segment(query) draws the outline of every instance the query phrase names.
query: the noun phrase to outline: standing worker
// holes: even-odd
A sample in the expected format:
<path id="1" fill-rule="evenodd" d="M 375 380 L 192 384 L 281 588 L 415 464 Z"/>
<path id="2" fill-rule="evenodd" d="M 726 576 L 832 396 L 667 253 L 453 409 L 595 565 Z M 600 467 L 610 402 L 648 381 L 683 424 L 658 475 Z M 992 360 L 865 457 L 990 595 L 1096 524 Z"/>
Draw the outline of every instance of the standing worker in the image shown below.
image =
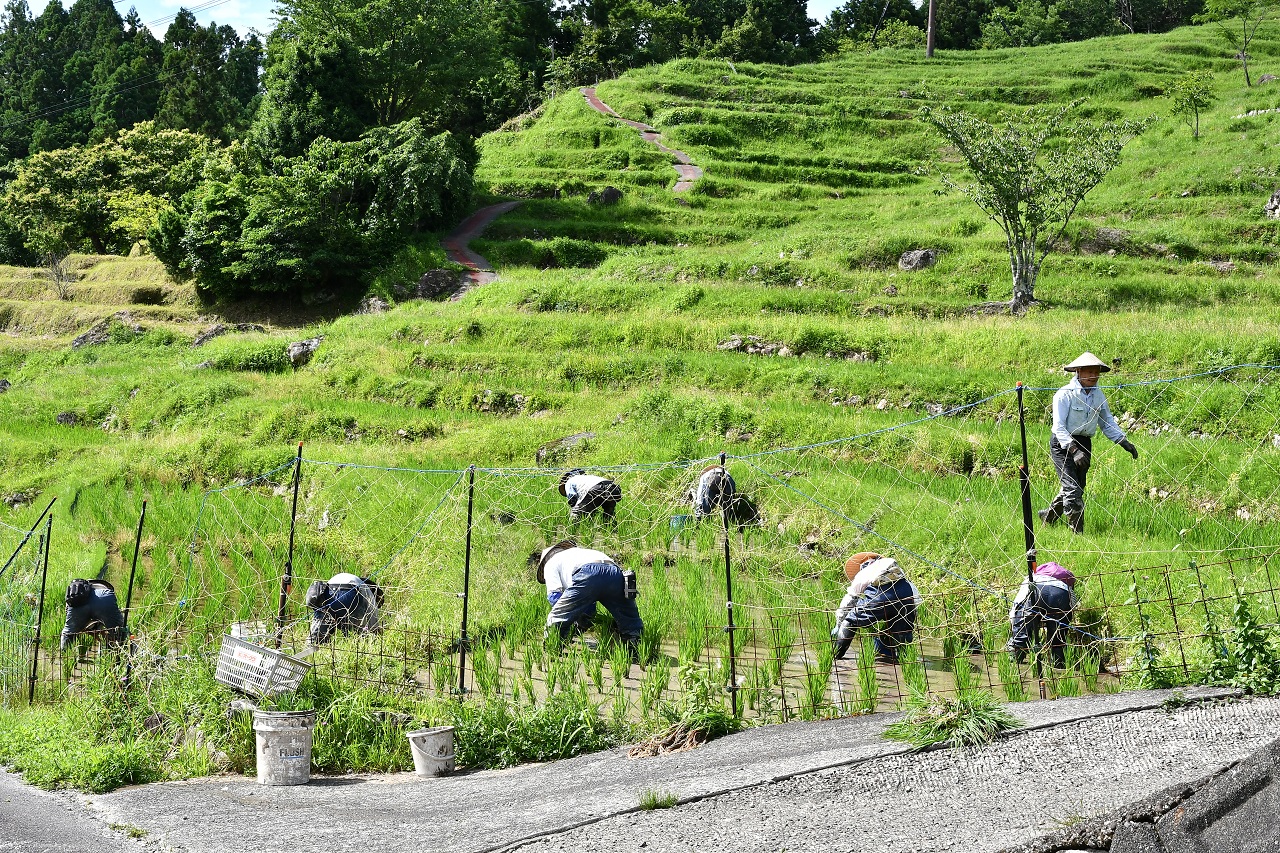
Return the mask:
<path id="1" fill-rule="evenodd" d="M 832 637 L 835 660 L 843 659 L 858 629 L 884 623 L 874 636 L 876 660 L 883 663 L 898 664 L 898 649 L 912 642 L 917 612 L 922 603 L 921 596 L 894 559 L 871 552 L 864 552 L 855 555 L 845 563 L 845 573 L 850 583 L 837 611 Z"/>
<path id="2" fill-rule="evenodd" d="M 644 626 L 636 606 L 637 588 L 634 572 L 622 570 L 611 556 L 598 551 L 578 546 L 573 540 L 565 540 L 530 554 L 528 563 L 536 569 L 536 581 L 545 584 L 547 597 L 552 606 L 546 621 L 548 631 L 556 629 L 563 641 L 589 628 L 599 603 L 610 613 L 624 642 L 630 650 L 634 661 L 638 658 L 638 647 Z"/>
<path id="3" fill-rule="evenodd" d="M 606 478 L 588 474 L 582 469 L 572 469 L 561 476 L 558 487 L 559 493 L 567 499 L 570 510 L 570 521 L 575 522 L 597 510 L 609 521 L 614 521 L 616 505 L 622 498 L 621 489 L 615 482 Z"/>
<path id="4" fill-rule="evenodd" d="M 1011 637 L 1006 647 L 1017 663 L 1022 663 L 1031 644 L 1034 633 L 1043 626 L 1045 633 L 1045 645 L 1049 648 L 1053 666 L 1060 668 L 1065 666 L 1065 650 L 1069 624 L 1077 605 L 1074 589 L 1077 580 L 1071 571 L 1055 562 L 1048 562 L 1037 567 L 1030 579 L 1023 581 L 1010 611 Z"/>
<path id="5" fill-rule="evenodd" d="M 1062 369 L 1075 375 L 1073 379 L 1055 393 L 1052 406 L 1051 458 L 1060 481 L 1060 490 L 1048 508 L 1039 511 L 1038 516 L 1044 524 L 1052 525 L 1065 515 L 1071 530 L 1078 535 L 1084 530 L 1084 490 L 1092 453 L 1092 438 L 1099 428 L 1106 437 L 1128 452 L 1136 460 L 1139 453 L 1114 420 L 1103 392 L 1096 387 L 1101 373 L 1110 371 L 1111 367 L 1090 352 L 1086 352 Z"/>

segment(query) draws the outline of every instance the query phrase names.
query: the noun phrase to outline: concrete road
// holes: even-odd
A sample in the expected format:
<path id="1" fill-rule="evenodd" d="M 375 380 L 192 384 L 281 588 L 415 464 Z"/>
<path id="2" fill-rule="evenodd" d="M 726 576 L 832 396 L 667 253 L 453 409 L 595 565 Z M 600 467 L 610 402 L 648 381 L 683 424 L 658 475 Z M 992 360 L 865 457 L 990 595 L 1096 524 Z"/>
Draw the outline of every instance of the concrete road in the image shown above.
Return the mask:
<path id="1" fill-rule="evenodd" d="M 47 795 L 21 788 L 24 814 L 37 814 L 25 801 L 46 801 L 59 821 L 36 817 L 13 824 L 11 850 L 157 850 L 193 853 L 340 851 L 392 853 L 529 849 L 635 851 L 844 850 L 877 849 L 856 833 L 881 823 L 896 829 L 867 836 L 891 839 L 886 851 L 986 849 L 1028 838 L 1054 819 L 1078 820 L 1178 781 L 1237 760 L 1280 734 L 1280 699 L 1260 699 L 1193 707 L 1169 713 L 1159 710 L 1167 690 L 1020 704 L 1013 708 L 1029 727 L 975 756 L 944 749 L 917 756 L 880 736 L 893 714 L 756 728 L 683 754 L 631 760 L 622 749 L 548 764 L 422 780 L 410 774 L 315 777 L 304 787 L 266 787 L 247 777 L 231 776 L 132 787 L 104 795 Z M 675 795 L 681 805 L 657 812 L 640 812 L 640 795 L 649 790 Z M 57 826 L 69 842 L 56 844 L 44 826 Z M 112 824 L 144 835 L 134 842 Z M 1223 696 L 1226 691 L 1189 691 L 1192 695 Z"/>

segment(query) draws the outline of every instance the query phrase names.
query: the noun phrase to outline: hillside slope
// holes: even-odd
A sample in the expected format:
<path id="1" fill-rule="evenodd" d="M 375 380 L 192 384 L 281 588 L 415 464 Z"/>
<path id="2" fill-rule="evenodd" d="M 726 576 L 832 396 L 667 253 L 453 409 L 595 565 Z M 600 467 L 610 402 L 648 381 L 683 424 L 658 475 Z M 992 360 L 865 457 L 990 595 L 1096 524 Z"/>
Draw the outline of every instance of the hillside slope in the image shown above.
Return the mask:
<path id="1" fill-rule="evenodd" d="M 197 349 L 191 340 L 212 318 L 199 316 L 190 295 L 166 284 L 156 306 L 132 309 L 141 332 L 117 321 L 105 344 L 70 349 L 70 337 L 109 313 L 57 302 L 29 271 L 7 271 L 0 288 L 8 334 L 0 351 L 0 375 L 14 384 L 0 399 L 0 491 L 19 498 L 0 517 L 18 526 L 33 518 L 36 496 L 61 494 L 75 536 L 66 570 L 121 572 L 137 502 L 144 493 L 155 497 L 158 547 L 177 551 L 192 528 L 200 487 L 252 475 L 285 462 L 302 440 L 311 458 L 411 467 L 528 466 L 542 443 L 583 430 L 597 433 L 576 461 L 597 464 L 700 458 L 809 443 L 880 429 L 1009 390 L 1019 379 L 1034 387 L 1058 385 L 1061 365 L 1085 348 L 1122 363 L 1126 377 L 1161 377 L 1235 363 L 1280 361 L 1280 225 L 1261 213 L 1277 179 L 1273 112 L 1239 120 L 1235 115 L 1280 106 L 1276 83 L 1247 89 L 1210 29 L 1192 28 L 1161 36 L 1134 36 L 1018 51 L 920 56 L 888 52 L 793 68 L 681 61 L 600 84 L 599 95 L 624 116 L 652 124 L 707 172 L 688 194 L 675 196 L 670 159 L 622 124 L 591 111 L 576 90 L 558 96 L 539 114 L 483 139 L 479 181 L 494 195 L 528 198 L 474 245 L 502 275 L 458 302 L 407 302 L 388 312 L 225 336 Z M 1107 116 L 1167 115 L 1162 89 L 1179 73 L 1210 69 L 1219 101 L 1203 118 L 1201 141 L 1176 121 L 1164 120 L 1126 149 L 1123 165 L 1086 201 L 1061 253 L 1050 257 L 1037 292 L 1046 305 L 1024 318 L 970 316 L 967 306 L 1009 293 L 1007 260 L 999 230 L 958 195 L 942 195 L 929 164 L 949 155 L 914 114 L 921 104 L 949 103 L 992 116 L 999 108 L 1086 98 L 1085 109 Z M 1257 450 L 1276 430 L 1274 391 L 1267 382 L 1204 407 L 1205 383 L 1187 398 L 1146 395 L 1139 414 L 1187 433 L 1214 429 L 1242 443 L 1223 447 L 1201 487 L 1237 495 L 1207 511 L 1229 517 L 1240 505 L 1240 482 L 1275 469 Z M 1013 481 L 1014 450 L 992 431 L 1012 413 L 1007 396 L 972 417 L 875 453 L 889 480 L 911 471 L 961 490 L 974 471 L 989 471 L 1000 488 Z M 1144 517 L 1148 488 L 1182 489 L 1166 531 L 1111 530 L 1110 553 L 1173 548 L 1196 514 L 1186 466 L 1166 475 L 1167 466 L 1141 469 L 1115 518 Z M 326 337 L 311 364 L 294 371 L 282 357 L 285 343 L 315 334 Z M 938 265 L 917 274 L 897 270 L 900 252 L 924 246 L 942 251 Z M 723 346 L 735 336 L 783 346 L 791 355 L 753 355 Z M 588 205 L 587 191 L 619 186 L 625 199 L 613 208 Z M 1037 448 L 1046 422 L 1047 390 L 1029 398 Z M 1256 43 L 1255 65 L 1266 73 L 1280 56 L 1275 40 Z M 1036 493 L 1053 489 L 1051 473 L 1036 458 Z M 1168 458 L 1202 458 L 1171 444 Z M 857 490 L 847 477 L 834 491 Z"/>

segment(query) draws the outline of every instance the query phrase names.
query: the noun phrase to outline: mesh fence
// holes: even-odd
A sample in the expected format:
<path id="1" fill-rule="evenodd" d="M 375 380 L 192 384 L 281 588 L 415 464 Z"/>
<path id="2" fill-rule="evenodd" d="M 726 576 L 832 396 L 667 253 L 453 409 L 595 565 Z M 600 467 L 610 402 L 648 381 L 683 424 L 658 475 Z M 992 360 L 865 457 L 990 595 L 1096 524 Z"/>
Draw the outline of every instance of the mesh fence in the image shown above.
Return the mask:
<path id="1" fill-rule="evenodd" d="M 621 488 L 616 514 L 572 517 L 559 485 L 570 460 L 554 468 L 399 469 L 301 458 L 257 477 L 206 492 L 180 576 L 152 584 L 129 622 L 154 647 L 209 651 L 234 623 L 263 641 L 307 654 L 316 674 L 388 690 L 497 692 L 537 697 L 570 680 L 633 716 L 648 714 L 696 669 L 730 692 L 745 712 L 770 719 L 848 713 L 898 705 L 914 692 L 943 694 L 981 688 L 1010 699 L 1119 689 L 1126 684 L 1193 678 L 1211 668 L 1240 599 L 1269 627 L 1280 623 L 1272 564 L 1280 547 L 1280 395 L 1273 366 L 1236 366 L 1183 377 L 1154 376 L 1104 389 L 1119 423 L 1140 450 L 1136 461 L 1098 438 L 1087 491 L 1085 533 L 1035 524 L 1037 558 L 1066 564 L 1080 580 L 1064 668 L 1034 654 L 1021 663 L 1009 651 L 1011 598 L 1028 572 L 1020 487 L 1024 399 L 1032 505 L 1046 507 L 1059 487 L 1047 451 L 1051 389 L 957 390 L 952 400 L 831 398 L 855 413 L 866 428 L 854 436 L 797 447 L 724 457 L 740 497 L 730 512 L 699 517 L 691 497 L 699 476 L 719 458 L 590 468 Z M 566 650 L 543 640 L 548 603 L 525 563 L 530 552 L 566 538 L 605 552 L 638 575 L 644 631 L 637 667 L 631 664 L 606 615 Z M 923 595 L 913 637 L 896 665 L 875 661 L 868 631 L 843 660 L 834 660 L 830 636 L 845 584 L 843 561 L 860 550 L 893 556 Z M 385 592 L 380 634 L 340 634 L 318 649 L 307 648 L 306 586 L 341 572 L 375 580 Z M 21 650 L 5 646 L 5 668 Z"/>

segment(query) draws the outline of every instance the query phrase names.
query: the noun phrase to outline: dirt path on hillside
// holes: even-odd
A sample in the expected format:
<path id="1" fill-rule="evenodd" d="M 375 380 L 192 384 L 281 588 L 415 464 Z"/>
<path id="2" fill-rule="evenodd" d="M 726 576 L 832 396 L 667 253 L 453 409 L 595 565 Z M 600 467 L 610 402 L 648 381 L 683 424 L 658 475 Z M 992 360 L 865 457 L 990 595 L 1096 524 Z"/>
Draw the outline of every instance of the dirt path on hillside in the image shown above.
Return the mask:
<path id="1" fill-rule="evenodd" d="M 664 146 L 659 141 L 661 134 L 654 128 L 646 124 L 625 119 L 619 115 L 599 98 L 594 87 L 584 87 L 582 91 L 587 103 L 599 113 L 613 118 L 640 131 L 641 137 L 655 146 L 663 152 L 671 154 L 678 163 L 673 166 L 680 177 L 672 190 L 677 193 L 689 190 L 704 173 L 701 168 L 693 164 L 689 156 L 684 152 Z"/>
<path id="2" fill-rule="evenodd" d="M 508 201 L 480 208 L 464 220 L 448 235 L 441 241 L 449 259 L 468 268 L 469 283 L 453 295 L 450 299 L 457 300 L 470 288 L 488 283 L 496 279 L 496 274 L 486 259 L 469 248 L 469 243 L 478 237 L 496 218 L 518 206 L 521 201 Z"/>

